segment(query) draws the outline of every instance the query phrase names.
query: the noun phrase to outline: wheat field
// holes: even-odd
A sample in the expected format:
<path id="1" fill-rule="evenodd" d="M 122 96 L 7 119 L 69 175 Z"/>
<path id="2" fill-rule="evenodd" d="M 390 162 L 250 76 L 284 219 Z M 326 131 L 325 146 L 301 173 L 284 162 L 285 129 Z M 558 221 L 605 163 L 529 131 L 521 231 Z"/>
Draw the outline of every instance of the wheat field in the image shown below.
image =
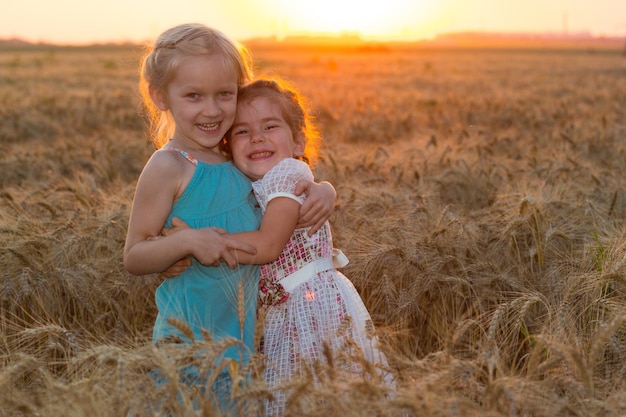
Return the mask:
<path id="1" fill-rule="evenodd" d="M 504 49 L 437 49 L 412 46 L 305 48 L 251 44 L 258 74 L 277 74 L 295 83 L 310 100 L 325 139 L 315 178 L 332 182 L 338 193 L 337 208 L 331 219 L 335 243 L 351 260 L 343 271 L 358 288 L 375 322 L 397 385 L 389 391 L 374 369 L 364 364 L 365 378 L 354 379 L 332 368 L 338 357 L 316 365 L 308 379 L 293 381 L 288 416 L 621 416 L 626 414 L 626 178 L 626 57 L 618 50 L 526 48 Z M 160 415 L 149 409 L 156 399 L 173 416 L 222 415 L 208 398 L 176 381 L 176 369 L 202 355 L 209 362 L 232 341 L 200 341 L 187 351 L 165 352 L 149 343 L 156 313 L 153 298 L 159 276 L 134 277 L 125 272 L 121 260 L 128 216 L 136 179 L 153 149 L 147 139 L 136 88 L 140 49 L 136 47 L 30 47 L 0 49 L 0 305 L 0 416 L 98 417 Z M 240 402 L 239 415 L 254 415 L 269 394 L 259 374 L 263 358 L 257 357 L 247 369 L 229 369 L 238 382 L 231 395 Z M 157 367 L 173 377 L 165 387 L 154 388 L 149 371 Z"/>

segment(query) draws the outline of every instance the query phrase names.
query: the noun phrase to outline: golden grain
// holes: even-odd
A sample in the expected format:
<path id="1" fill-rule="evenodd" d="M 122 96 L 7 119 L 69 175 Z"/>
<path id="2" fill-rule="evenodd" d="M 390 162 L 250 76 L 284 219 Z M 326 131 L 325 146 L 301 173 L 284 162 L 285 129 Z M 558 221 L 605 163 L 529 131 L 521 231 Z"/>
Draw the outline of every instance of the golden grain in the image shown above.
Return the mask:
<path id="1" fill-rule="evenodd" d="M 625 158 L 626 63 L 617 51 L 567 50 L 449 50 L 417 49 L 405 44 L 363 52 L 251 45 L 262 72 L 276 72 L 292 80 L 313 102 L 325 139 L 316 177 L 333 183 L 338 193 L 338 206 L 332 218 L 335 244 L 352 260 L 344 271 L 363 296 L 398 382 L 389 399 L 374 369 L 361 362 L 365 378 L 357 380 L 342 371 L 341 361 L 361 359 L 347 352 L 315 365 L 305 377 L 285 384 L 290 396 L 287 415 L 396 416 L 547 416 L 601 415 L 615 417 L 626 414 L 626 336 L 623 313 L 626 307 Z M 156 313 L 153 296 L 159 277 L 131 277 L 120 265 L 128 212 L 137 176 L 152 151 L 146 139 L 136 95 L 138 49 L 127 47 L 57 48 L 35 47 L 0 51 L 0 136 L 2 177 L 0 181 L 0 334 L 1 386 L 0 417 L 18 415 L 79 416 L 151 415 L 158 397 L 162 407 L 176 415 L 193 414 L 194 405 L 207 415 L 219 415 L 208 398 L 180 381 L 180 369 L 191 364 L 212 375 L 227 369 L 237 383 L 232 395 L 243 404 L 237 411 L 257 410 L 270 394 L 262 378 L 263 360 L 258 354 L 246 368 L 215 363 L 221 352 L 238 342 L 213 340 L 208 332 L 189 349 L 154 348 L 149 340 Z M 244 318 L 243 284 L 239 283 L 230 296 Z M 167 382 L 156 387 L 151 372 L 158 368 Z M 175 323 L 183 335 L 192 336 L 186 323 Z M 256 327 L 256 343 L 262 334 L 262 315 Z"/>

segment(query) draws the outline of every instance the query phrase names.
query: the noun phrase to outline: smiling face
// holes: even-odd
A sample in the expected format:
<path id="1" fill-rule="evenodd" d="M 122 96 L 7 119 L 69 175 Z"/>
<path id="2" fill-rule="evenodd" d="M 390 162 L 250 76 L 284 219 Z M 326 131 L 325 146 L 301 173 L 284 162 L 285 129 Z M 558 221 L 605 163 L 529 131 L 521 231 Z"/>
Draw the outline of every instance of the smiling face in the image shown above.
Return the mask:
<path id="1" fill-rule="evenodd" d="M 150 91 L 153 101 L 163 111 L 169 110 L 175 122 L 176 127 L 173 139 L 176 145 L 187 149 L 210 150 L 219 153 L 219 144 L 234 121 L 237 97 L 237 75 L 232 65 L 219 55 L 199 55 L 185 58 L 178 66 L 172 79 L 167 85 L 165 92 Z"/>
<path id="2" fill-rule="evenodd" d="M 267 97 L 261 96 L 248 101 L 240 102 L 237 108 L 237 112 L 229 140 L 229 144 L 231 149 L 235 165 L 245 174 L 253 180 L 260 179 L 273 167 L 283 159 L 302 156 L 304 151 L 304 139 L 301 133 L 294 137 L 294 133 L 282 113 L 280 106 Z"/>

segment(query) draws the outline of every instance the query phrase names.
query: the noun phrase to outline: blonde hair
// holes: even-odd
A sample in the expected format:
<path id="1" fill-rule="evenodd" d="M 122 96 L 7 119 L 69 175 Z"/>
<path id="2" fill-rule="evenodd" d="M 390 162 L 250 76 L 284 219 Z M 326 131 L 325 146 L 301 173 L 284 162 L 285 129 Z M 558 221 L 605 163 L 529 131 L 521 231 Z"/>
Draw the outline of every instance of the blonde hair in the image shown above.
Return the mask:
<path id="1" fill-rule="evenodd" d="M 152 46 L 147 47 L 143 58 L 141 62 L 139 88 L 145 110 L 149 123 L 149 138 L 158 149 L 165 144 L 174 133 L 175 125 L 170 113 L 162 111 L 153 103 L 150 94 L 150 89 L 164 93 L 182 60 L 188 57 L 206 55 L 221 55 L 225 61 L 230 63 L 237 74 L 238 87 L 252 79 L 252 58 L 248 49 L 217 30 L 198 23 L 191 23 L 176 26 L 165 31 L 156 40 Z"/>
<path id="2" fill-rule="evenodd" d="M 297 90 L 288 84 L 286 81 L 277 79 L 258 79 L 240 88 L 238 95 L 238 105 L 245 103 L 249 103 L 255 99 L 261 97 L 267 98 L 279 106 L 282 115 L 293 133 L 294 137 L 301 134 L 305 142 L 305 147 L 303 157 L 297 158 L 306 162 L 309 166 L 314 167 L 318 159 L 321 139 L 321 135 L 312 115 L 310 113 L 308 103 L 304 96 Z M 228 156 L 232 156 L 227 140 L 223 149 Z M 231 131 L 226 134 L 229 139 Z"/>

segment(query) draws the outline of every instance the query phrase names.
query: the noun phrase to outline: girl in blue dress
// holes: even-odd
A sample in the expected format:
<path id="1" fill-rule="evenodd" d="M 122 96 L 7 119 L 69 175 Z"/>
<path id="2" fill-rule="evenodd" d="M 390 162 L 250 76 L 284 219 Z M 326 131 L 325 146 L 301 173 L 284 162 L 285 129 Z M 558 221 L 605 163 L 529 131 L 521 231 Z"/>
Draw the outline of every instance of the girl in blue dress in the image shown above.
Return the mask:
<path id="1" fill-rule="evenodd" d="M 221 149 L 224 136 L 234 122 L 238 89 L 251 78 L 251 57 L 247 50 L 218 31 L 200 24 L 183 24 L 167 30 L 159 36 L 142 61 L 140 88 L 151 127 L 151 139 L 157 149 L 146 164 L 139 178 L 130 215 L 124 253 L 124 265 L 131 274 L 140 275 L 162 272 L 180 259 L 190 257 L 193 263 L 176 277 L 165 280 L 157 289 L 155 298 L 158 313 L 153 332 L 153 342 L 189 343 L 205 339 L 207 334 L 215 341 L 229 337 L 235 340 L 217 359 L 220 364 L 232 361 L 245 365 L 254 349 L 253 342 L 256 315 L 259 267 L 254 265 L 237 265 L 232 250 L 254 254 L 255 248 L 224 233 L 253 231 L 259 227 L 260 218 L 249 179 L 239 171 Z M 308 205 L 317 213 L 305 215 L 315 224 L 329 216 L 336 196 L 331 185 L 308 182 L 302 186 L 318 202 Z M 192 227 L 174 235 L 156 238 L 164 227 L 169 227 L 175 215 Z M 224 372 L 215 379 L 214 390 L 228 383 L 228 373 Z"/>

